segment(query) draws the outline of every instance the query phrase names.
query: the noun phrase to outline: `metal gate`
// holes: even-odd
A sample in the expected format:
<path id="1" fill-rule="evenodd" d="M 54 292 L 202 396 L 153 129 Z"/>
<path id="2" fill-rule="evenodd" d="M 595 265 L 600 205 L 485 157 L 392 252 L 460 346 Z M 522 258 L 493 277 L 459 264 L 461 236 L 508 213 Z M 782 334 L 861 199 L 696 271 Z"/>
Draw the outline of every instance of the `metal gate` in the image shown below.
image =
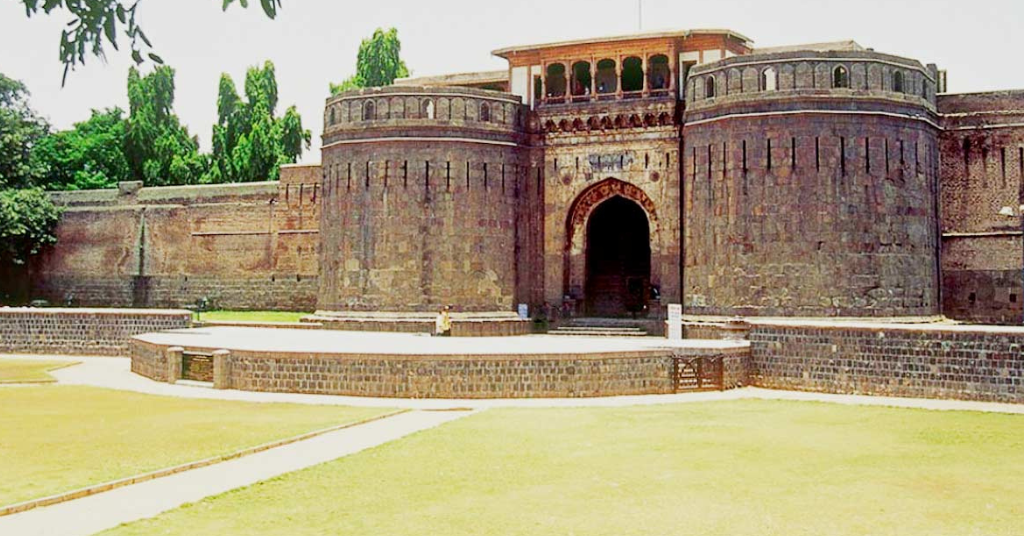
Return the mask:
<path id="1" fill-rule="evenodd" d="M 723 356 L 696 356 L 692 357 L 674 357 L 675 367 L 675 392 L 711 391 L 716 390 L 724 390 L 723 369 Z"/>

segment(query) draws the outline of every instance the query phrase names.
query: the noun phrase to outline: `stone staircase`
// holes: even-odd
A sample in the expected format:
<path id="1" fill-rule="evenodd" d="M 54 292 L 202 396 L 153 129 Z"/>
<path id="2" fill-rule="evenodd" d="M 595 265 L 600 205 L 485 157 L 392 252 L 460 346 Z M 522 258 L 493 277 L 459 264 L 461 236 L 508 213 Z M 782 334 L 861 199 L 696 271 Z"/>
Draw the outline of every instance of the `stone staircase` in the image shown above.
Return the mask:
<path id="1" fill-rule="evenodd" d="M 648 337 L 648 331 L 643 327 L 643 323 L 627 319 L 580 318 L 571 320 L 566 324 L 549 331 L 549 335 L 573 337 Z"/>

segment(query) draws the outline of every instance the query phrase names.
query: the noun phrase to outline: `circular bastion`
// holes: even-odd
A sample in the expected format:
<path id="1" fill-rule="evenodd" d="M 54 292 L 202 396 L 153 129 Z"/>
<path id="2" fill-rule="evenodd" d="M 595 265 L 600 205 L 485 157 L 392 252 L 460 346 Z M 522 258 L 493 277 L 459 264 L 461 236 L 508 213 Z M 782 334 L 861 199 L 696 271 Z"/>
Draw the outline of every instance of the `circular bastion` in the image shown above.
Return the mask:
<path id="1" fill-rule="evenodd" d="M 452 304 L 456 311 L 470 316 L 456 320 L 496 322 L 501 333 L 509 334 L 509 322 L 515 320 L 517 263 L 516 236 L 519 187 L 527 172 L 519 148 L 524 136 L 525 111 L 518 97 L 498 92 L 461 88 L 392 87 L 350 91 L 327 99 L 324 118 L 320 283 L 317 320 L 349 319 L 362 330 L 369 325 L 401 324 L 401 331 L 429 331 L 434 318 L 423 315 Z M 409 316 L 401 322 L 391 322 L 405 313 Z M 475 329 L 483 336 L 489 331 Z"/>
<path id="2" fill-rule="evenodd" d="M 937 69 L 915 61 L 869 51 L 796 51 L 735 57 L 691 69 L 687 86 L 684 128 L 684 287 L 686 313 L 696 315 L 887 317 L 926 316 L 939 314 L 937 263 L 937 210 L 938 132 L 935 103 Z"/>

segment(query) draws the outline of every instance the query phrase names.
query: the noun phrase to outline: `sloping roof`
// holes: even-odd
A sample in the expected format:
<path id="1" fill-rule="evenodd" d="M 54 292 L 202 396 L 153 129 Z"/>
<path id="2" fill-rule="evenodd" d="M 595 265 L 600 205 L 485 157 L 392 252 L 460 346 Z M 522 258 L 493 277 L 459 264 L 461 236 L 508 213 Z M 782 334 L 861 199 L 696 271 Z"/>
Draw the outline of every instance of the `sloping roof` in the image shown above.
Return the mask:
<path id="1" fill-rule="evenodd" d="M 852 40 L 831 42 L 803 44 L 773 47 L 755 48 L 753 54 L 779 53 L 805 51 L 827 52 L 830 51 L 863 51 L 866 49 Z"/>
<path id="2" fill-rule="evenodd" d="M 399 86 L 456 86 L 475 85 L 495 83 L 507 83 L 509 74 L 507 70 L 502 70 L 498 71 L 492 71 L 446 74 L 442 75 L 418 77 L 412 78 L 403 78 L 395 80 L 394 85 Z"/>
<path id="3" fill-rule="evenodd" d="M 554 42 L 507 47 L 492 51 L 493 56 L 506 57 L 514 53 L 549 48 L 587 44 L 593 44 L 670 37 L 679 37 L 683 38 L 695 35 L 720 34 L 734 37 L 749 43 L 753 43 L 750 39 L 736 32 L 726 29 L 698 29 L 688 30 L 679 29 L 675 30 L 666 30 L 643 32 L 623 35 L 578 39 Z"/>

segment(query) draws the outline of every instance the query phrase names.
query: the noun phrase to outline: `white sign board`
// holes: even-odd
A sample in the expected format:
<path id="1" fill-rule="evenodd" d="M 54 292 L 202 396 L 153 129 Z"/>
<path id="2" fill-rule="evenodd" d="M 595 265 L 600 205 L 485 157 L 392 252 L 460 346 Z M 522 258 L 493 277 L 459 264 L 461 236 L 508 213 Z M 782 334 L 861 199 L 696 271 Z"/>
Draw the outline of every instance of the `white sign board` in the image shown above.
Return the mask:
<path id="1" fill-rule="evenodd" d="M 518 315 L 520 319 L 525 320 L 529 320 L 529 310 L 527 304 L 518 304 Z"/>
<path id="2" fill-rule="evenodd" d="M 669 340 L 680 340 L 683 338 L 682 313 L 683 309 L 681 304 L 670 304 L 668 307 L 668 327 L 667 331 Z"/>

